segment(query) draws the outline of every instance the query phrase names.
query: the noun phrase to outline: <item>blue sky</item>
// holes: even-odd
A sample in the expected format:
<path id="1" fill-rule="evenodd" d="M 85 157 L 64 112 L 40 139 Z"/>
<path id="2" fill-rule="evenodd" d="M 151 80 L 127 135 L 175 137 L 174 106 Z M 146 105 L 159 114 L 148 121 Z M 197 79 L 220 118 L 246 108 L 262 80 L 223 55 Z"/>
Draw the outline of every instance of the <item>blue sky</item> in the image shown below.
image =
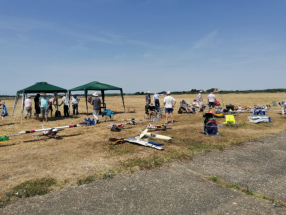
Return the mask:
<path id="1" fill-rule="evenodd" d="M 69 89 L 93 81 L 98 81 L 121 87 L 128 93 L 140 91 L 178 91 L 194 89 L 207 89 L 215 87 L 225 90 L 235 90 L 277 88 L 285 88 L 286 78 L 286 0 L 280 0 L 223 0 L 85 0 L 0 0 L 0 61 L 1 81 L 0 94 L 13 94 L 17 91 L 40 81 L 46 81 L 52 84 Z"/>

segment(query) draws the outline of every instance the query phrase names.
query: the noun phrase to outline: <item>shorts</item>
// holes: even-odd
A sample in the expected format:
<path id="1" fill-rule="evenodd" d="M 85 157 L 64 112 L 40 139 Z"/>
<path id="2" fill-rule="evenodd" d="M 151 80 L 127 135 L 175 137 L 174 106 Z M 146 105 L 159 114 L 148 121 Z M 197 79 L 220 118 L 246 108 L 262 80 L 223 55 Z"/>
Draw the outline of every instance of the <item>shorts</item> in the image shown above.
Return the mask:
<path id="1" fill-rule="evenodd" d="M 165 108 L 165 113 L 167 113 L 171 114 L 173 112 L 173 108 Z"/>
<path id="2" fill-rule="evenodd" d="M 53 109 L 52 104 L 50 107 L 49 105 L 49 110 L 53 111 Z"/>
<path id="3" fill-rule="evenodd" d="M 200 109 L 203 105 L 203 102 L 201 101 L 198 102 Z"/>
<path id="4" fill-rule="evenodd" d="M 41 114 L 44 115 L 48 115 L 49 113 L 49 107 L 41 107 Z"/>
<path id="5" fill-rule="evenodd" d="M 214 108 L 215 108 L 215 103 L 213 102 L 209 102 L 209 107 Z"/>

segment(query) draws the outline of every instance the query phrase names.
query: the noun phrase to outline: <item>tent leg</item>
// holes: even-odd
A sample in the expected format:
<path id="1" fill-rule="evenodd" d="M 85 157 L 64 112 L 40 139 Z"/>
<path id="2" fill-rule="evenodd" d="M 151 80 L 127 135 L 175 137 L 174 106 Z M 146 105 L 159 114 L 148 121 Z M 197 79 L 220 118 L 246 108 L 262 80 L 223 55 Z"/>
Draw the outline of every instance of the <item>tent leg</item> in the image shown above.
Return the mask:
<path id="1" fill-rule="evenodd" d="M 24 99 L 25 95 L 23 92 L 22 96 L 22 100 L 21 113 L 21 124 L 22 126 L 23 117 L 24 103 Z"/>

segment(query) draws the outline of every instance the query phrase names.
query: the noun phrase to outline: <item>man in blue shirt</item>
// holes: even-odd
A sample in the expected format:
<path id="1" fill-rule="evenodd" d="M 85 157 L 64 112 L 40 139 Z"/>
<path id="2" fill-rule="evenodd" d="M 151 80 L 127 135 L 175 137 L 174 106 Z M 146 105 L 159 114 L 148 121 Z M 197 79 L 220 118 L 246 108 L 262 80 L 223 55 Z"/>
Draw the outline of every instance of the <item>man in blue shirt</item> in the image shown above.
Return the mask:
<path id="1" fill-rule="evenodd" d="M 49 99 L 46 95 L 46 93 L 43 93 L 39 100 L 41 111 L 41 113 L 43 117 L 43 123 L 44 121 L 46 122 L 48 121 L 49 107 L 50 103 L 49 105 Z"/>

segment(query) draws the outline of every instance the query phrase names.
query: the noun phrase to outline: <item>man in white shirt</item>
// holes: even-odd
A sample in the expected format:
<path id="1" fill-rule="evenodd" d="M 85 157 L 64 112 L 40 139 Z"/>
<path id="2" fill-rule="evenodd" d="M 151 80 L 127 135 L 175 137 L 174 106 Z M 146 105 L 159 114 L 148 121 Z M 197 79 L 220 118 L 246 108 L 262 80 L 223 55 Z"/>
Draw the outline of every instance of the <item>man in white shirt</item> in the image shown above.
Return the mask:
<path id="1" fill-rule="evenodd" d="M 173 122 L 173 109 L 176 103 L 176 100 L 172 97 L 170 95 L 170 90 L 169 92 L 168 90 L 167 95 L 164 99 L 164 103 L 166 116 L 166 125 L 168 122 L 168 117 L 172 118 L 171 119 L 172 124 Z"/>
<path id="2" fill-rule="evenodd" d="M 285 113 L 286 101 L 286 100 L 281 100 L 279 103 L 279 104 L 281 107 L 282 115 L 286 114 Z"/>
<path id="3" fill-rule="evenodd" d="M 208 96 L 209 107 L 209 111 L 210 113 L 211 108 L 215 108 L 215 105 L 216 97 L 212 91 Z"/>
<path id="4" fill-rule="evenodd" d="M 197 100 L 199 105 L 199 112 L 203 111 L 203 101 L 202 92 L 204 91 L 201 90 L 197 96 Z"/>
<path id="5" fill-rule="evenodd" d="M 25 107 L 26 111 L 25 118 L 26 119 L 29 114 L 29 118 L 31 118 L 32 108 L 32 103 L 30 98 L 32 97 L 28 96 L 26 100 L 25 98 Z"/>
<path id="6" fill-rule="evenodd" d="M 163 94 L 158 94 L 158 92 L 155 92 L 154 96 L 153 94 L 153 104 L 154 102 L 155 106 L 160 107 L 160 104 L 159 97 L 165 95 Z"/>
<path id="7" fill-rule="evenodd" d="M 69 101 L 65 95 L 63 96 L 62 97 L 62 101 L 60 105 L 59 103 L 59 106 L 64 105 L 64 115 L 65 117 L 69 117 Z"/>
<path id="8" fill-rule="evenodd" d="M 71 99 L 72 101 L 71 100 L 73 109 L 73 115 L 78 115 L 79 114 L 78 109 L 78 104 L 80 100 L 74 93 Z"/>

